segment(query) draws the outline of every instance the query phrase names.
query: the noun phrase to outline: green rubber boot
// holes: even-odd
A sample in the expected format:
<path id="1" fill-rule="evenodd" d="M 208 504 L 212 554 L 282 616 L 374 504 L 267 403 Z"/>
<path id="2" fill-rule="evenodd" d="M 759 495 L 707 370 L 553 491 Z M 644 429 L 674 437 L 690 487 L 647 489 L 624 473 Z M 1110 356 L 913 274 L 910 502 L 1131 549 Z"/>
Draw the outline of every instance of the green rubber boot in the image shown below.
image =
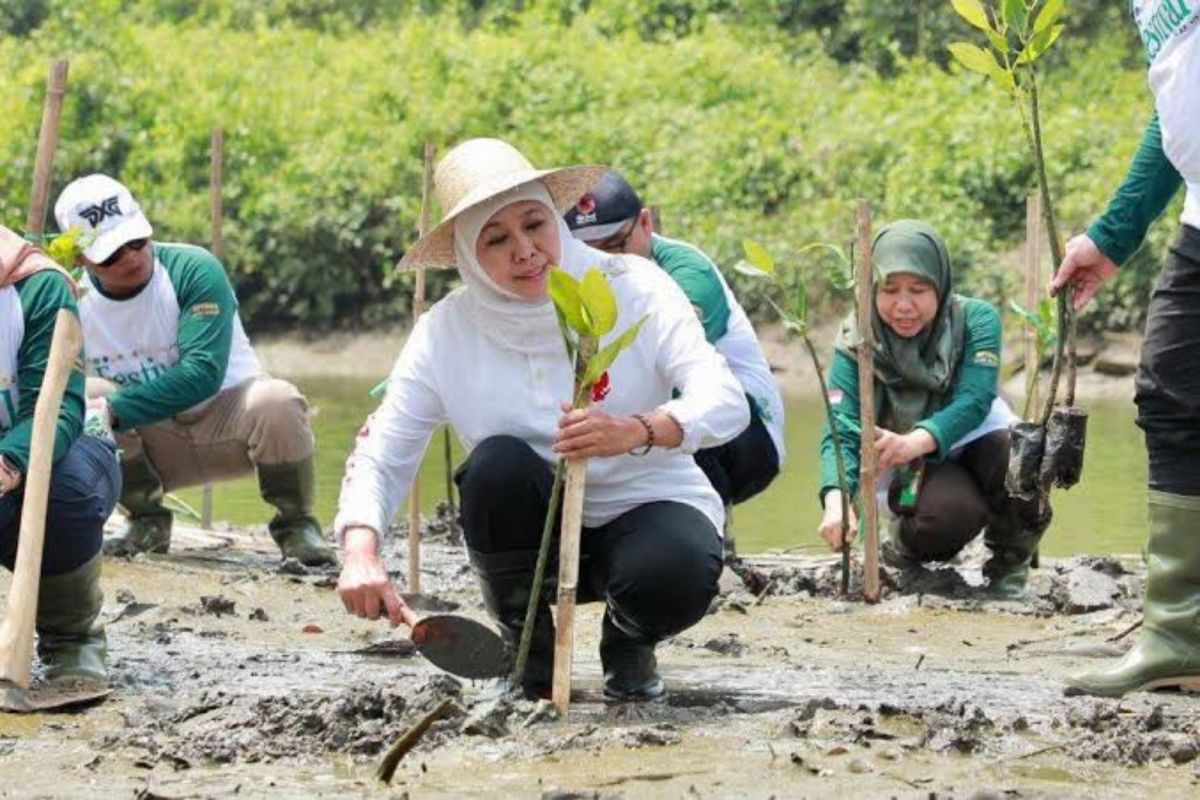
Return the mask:
<path id="1" fill-rule="evenodd" d="M 68 573 L 41 577 L 36 620 L 38 639 L 37 651 L 46 671 L 46 678 L 50 681 L 72 678 L 107 683 L 106 638 L 103 627 L 96 623 L 104 599 L 99 584 L 102 556 L 98 554 L 82 566 Z"/>
<path id="2" fill-rule="evenodd" d="M 106 540 L 104 544 L 104 553 L 112 555 L 132 555 L 142 552 L 164 554 L 169 550 L 173 517 L 171 512 L 163 506 L 164 487 L 159 476 L 144 454 L 121 462 L 123 484 L 120 504 L 127 514 L 128 526 L 119 534 Z"/>
<path id="3" fill-rule="evenodd" d="M 985 543 L 992 553 L 983 566 L 983 574 L 987 581 L 987 592 L 997 599 L 1021 601 L 1031 598 L 1026 589 L 1030 568 L 1042 537 L 1053 516 L 1048 505 L 1041 511 L 1034 504 L 1012 499 L 1002 513 L 994 515 L 989 522 L 984 535 Z"/>
<path id="4" fill-rule="evenodd" d="M 1067 679 L 1066 695 L 1090 695 L 1116 698 L 1133 691 L 1171 687 L 1200 692 L 1200 497 L 1171 494 L 1151 490 L 1149 494 L 1150 534 L 1147 549 L 1148 570 L 1143 609 L 1144 623 L 1138 640 L 1128 653 L 1110 666 L 1078 674 Z"/>
<path id="5" fill-rule="evenodd" d="M 314 466 L 312 456 L 297 462 L 273 465 L 256 465 L 261 498 L 278 510 L 268 527 L 284 558 L 295 558 L 307 567 L 337 564 L 335 550 L 324 537 L 321 526 L 312 513 L 314 493 Z"/>

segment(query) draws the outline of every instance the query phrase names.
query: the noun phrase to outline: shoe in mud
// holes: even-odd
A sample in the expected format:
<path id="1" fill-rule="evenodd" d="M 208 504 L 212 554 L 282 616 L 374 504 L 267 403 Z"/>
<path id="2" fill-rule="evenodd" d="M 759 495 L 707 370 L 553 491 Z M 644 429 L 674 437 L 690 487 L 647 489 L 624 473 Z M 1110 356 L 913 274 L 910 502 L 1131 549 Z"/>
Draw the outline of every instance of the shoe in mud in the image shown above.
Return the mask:
<path id="1" fill-rule="evenodd" d="M 165 513 L 143 515 L 130 518 L 128 526 L 121 533 L 106 539 L 103 544 L 103 550 L 106 555 L 131 556 L 141 553 L 166 554 L 170 545 L 173 516 L 169 511 Z"/>
<path id="2" fill-rule="evenodd" d="M 293 558 L 308 567 L 336 565 L 337 559 L 335 550 L 324 537 L 319 525 L 313 517 L 306 517 L 287 524 L 279 524 L 273 520 L 270 526 L 271 537 L 276 541 L 284 560 Z"/>
<path id="3" fill-rule="evenodd" d="M 1003 573 L 990 576 L 987 588 L 988 594 L 999 600 L 1027 602 L 1034 598 L 1027 589 L 1029 566 L 1020 566 Z M 983 572 L 988 573 L 986 565 Z"/>
<path id="4" fill-rule="evenodd" d="M 606 612 L 603 620 L 600 653 L 604 676 L 603 689 L 604 700 L 608 703 L 650 702 L 662 700 L 665 696 L 665 687 L 658 670 L 654 652 L 655 644 L 641 637 L 628 634 L 613 622 L 613 615 L 611 609 Z"/>

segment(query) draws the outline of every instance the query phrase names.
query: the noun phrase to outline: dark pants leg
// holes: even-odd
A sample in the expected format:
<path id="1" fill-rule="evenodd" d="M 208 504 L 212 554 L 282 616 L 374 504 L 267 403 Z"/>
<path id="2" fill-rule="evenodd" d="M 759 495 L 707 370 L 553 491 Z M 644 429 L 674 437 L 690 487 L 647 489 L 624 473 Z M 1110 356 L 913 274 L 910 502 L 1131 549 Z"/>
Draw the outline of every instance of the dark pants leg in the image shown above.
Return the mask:
<path id="1" fill-rule="evenodd" d="M 120 469 L 113 447 L 97 438 L 82 435 L 53 467 L 50 482 L 45 540 L 41 575 L 52 576 L 70 572 L 90 561 L 101 549 L 104 523 L 114 508 L 121 489 Z M 15 564 L 23 499 L 23 490 L 0 497 L 0 562 L 11 570 Z"/>
<path id="2" fill-rule="evenodd" d="M 727 506 L 742 503 L 766 489 L 779 473 L 778 454 L 755 403 L 750 402 L 751 421 L 748 427 L 734 439 L 722 445 L 698 451 L 695 455 L 695 459 Z"/>
<path id="3" fill-rule="evenodd" d="M 1149 458 L 1149 485 L 1152 490 L 1191 496 L 1200 495 L 1200 371 L 1198 359 L 1200 352 L 1200 230 L 1184 225 L 1180 236 L 1171 247 L 1167 262 L 1151 300 L 1136 384 L 1137 423 L 1144 431 Z"/>
<path id="4" fill-rule="evenodd" d="M 711 522 L 698 510 L 676 502 L 647 503 L 600 527 L 584 529 L 581 547 L 579 602 L 605 599 L 651 638 L 660 639 L 683 630 L 702 618 L 717 590 L 717 581 L 722 567 L 720 540 Z M 497 435 L 479 444 L 455 475 L 460 491 L 464 537 L 473 558 L 496 563 L 502 554 L 511 566 L 523 565 L 532 573 L 553 481 L 552 469 L 526 443 L 514 437 Z M 547 584 L 554 583 L 557 548 L 554 544 Z"/>

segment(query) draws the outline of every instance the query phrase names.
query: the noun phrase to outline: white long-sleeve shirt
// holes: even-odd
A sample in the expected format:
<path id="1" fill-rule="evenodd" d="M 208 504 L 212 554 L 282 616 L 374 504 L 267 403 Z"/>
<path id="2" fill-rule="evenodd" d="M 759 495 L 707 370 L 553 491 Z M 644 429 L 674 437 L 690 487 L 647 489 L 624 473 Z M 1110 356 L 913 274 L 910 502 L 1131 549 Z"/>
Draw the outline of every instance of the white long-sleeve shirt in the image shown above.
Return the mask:
<path id="1" fill-rule="evenodd" d="M 435 427 L 448 420 L 468 452 L 488 437 L 505 434 L 523 439 L 549 464 L 556 460 L 552 447 L 562 412 L 559 404 L 571 401 L 574 373 L 566 354 L 528 355 L 500 347 L 475 327 L 462 310 L 462 288 L 436 304 L 418 320 L 391 373 L 385 400 L 363 427 L 347 464 L 334 528 L 340 541 L 347 526 L 364 525 L 384 534 L 407 493 Z M 616 327 L 601 346 L 643 317 L 649 315 L 633 345 L 620 354 L 609 371 L 610 392 L 598 406 L 610 414 L 625 415 L 662 408 L 680 424 L 684 438 L 679 448 L 655 448 L 645 456 L 626 455 L 589 460 L 582 520 L 587 528 L 602 525 L 640 505 L 657 500 L 691 504 L 709 518 L 719 533 L 724 527 L 723 503 L 691 456 L 696 450 L 721 444 L 736 437 L 749 423 L 749 410 L 743 391 L 722 357 L 705 340 L 702 327 L 678 285 L 652 263 L 633 255 L 611 260 L 605 270 L 617 299 L 619 315 Z"/>

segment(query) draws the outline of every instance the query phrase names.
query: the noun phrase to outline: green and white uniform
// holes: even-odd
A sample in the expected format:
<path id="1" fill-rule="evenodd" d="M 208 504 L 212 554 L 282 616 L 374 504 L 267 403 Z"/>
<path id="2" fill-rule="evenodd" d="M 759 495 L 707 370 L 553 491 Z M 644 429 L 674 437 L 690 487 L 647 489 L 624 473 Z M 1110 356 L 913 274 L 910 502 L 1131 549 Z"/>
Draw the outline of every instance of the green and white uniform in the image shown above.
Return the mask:
<path id="1" fill-rule="evenodd" d="M 79 304 L 85 337 L 85 356 L 89 373 L 114 383 L 119 389 L 109 398 L 117 429 L 124 430 L 152 424 L 197 407 L 220 392 L 260 375 L 262 370 L 246 336 L 238 311 L 236 297 L 223 266 L 212 254 L 197 246 L 154 243 L 154 266 L 150 280 L 132 297 L 116 298 L 106 295 L 90 274 L 85 281 L 88 290 Z"/>
<path id="2" fill-rule="evenodd" d="M 77 310 L 67 279 L 57 271 L 42 271 L 0 290 L 0 452 L 10 464 L 24 472 L 28 466 L 34 409 L 48 359 L 57 313 L 62 308 Z M 68 381 L 58 421 L 53 460 L 58 463 L 82 432 L 84 400 L 84 382 L 81 372 L 73 371 Z"/>
<path id="3" fill-rule="evenodd" d="M 652 238 L 651 258 L 678 284 L 693 306 L 702 324 L 707 341 L 725 357 L 730 369 L 754 404 L 754 412 L 761 418 L 774 445 L 780 467 L 785 459 L 784 428 L 784 405 L 779 391 L 752 325 L 715 264 L 702 251 L 690 244 L 655 234 Z"/>

